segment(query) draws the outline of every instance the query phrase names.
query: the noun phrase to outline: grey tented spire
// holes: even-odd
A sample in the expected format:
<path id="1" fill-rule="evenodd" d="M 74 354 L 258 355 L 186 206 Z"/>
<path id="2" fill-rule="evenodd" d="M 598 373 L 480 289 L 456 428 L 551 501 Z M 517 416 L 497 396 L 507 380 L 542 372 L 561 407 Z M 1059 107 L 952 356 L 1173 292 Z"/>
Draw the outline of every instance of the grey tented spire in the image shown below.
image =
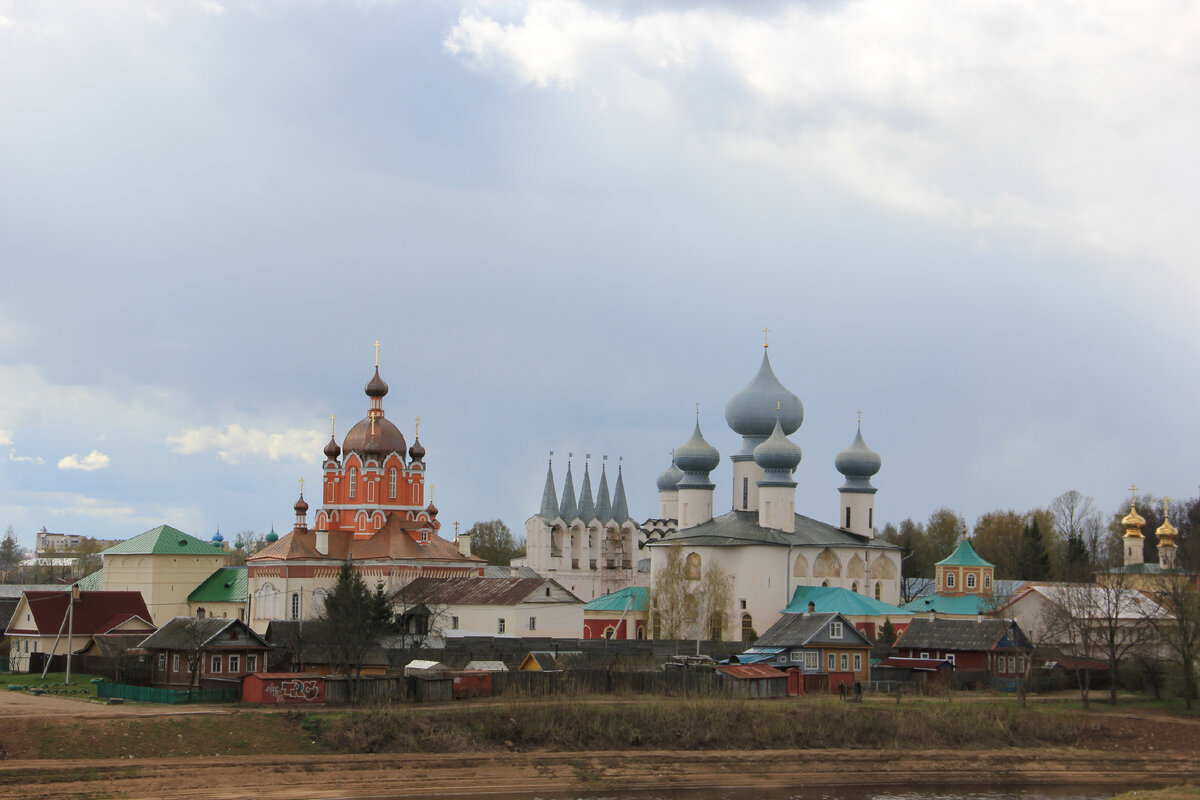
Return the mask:
<path id="1" fill-rule="evenodd" d="M 623 478 L 621 466 L 619 464 L 618 475 L 615 486 L 613 505 L 613 519 L 617 524 L 622 524 L 630 519 L 627 501 L 623 482 Z"/>
<path id="2" fill-rule="evenodd" d="M 558 508 L 551 461 L 548 464 L 545 486 L 539 512 L 539 516 L 548 522 L 554 520 L 558 515 Z"/>
<path id="3" fill-rule="evenodd" d="M 602 473 L 598 489 L 596 515 L 599 521 L 604 524 L 610 521 L 613 517 L 609 491 L 606 474 L 606 465 L 602 463 Z"/>
<path id="4" fill-rule="evenodd" d="M 573 482 L 571 462 L 568 460 L 568 468 L 564 483 L 564 487 L 559 506 L 559 516 L 568 523 L 579 515 Z"/>
<path id="5" fill-rule="evenodd" d="M 591 486 L 589 464 L 585 460 L 585 474 L 583 479 L 579 502 L 579 515 L 583 522 L 586 524 L 596 519 L 596 511 Z"/>

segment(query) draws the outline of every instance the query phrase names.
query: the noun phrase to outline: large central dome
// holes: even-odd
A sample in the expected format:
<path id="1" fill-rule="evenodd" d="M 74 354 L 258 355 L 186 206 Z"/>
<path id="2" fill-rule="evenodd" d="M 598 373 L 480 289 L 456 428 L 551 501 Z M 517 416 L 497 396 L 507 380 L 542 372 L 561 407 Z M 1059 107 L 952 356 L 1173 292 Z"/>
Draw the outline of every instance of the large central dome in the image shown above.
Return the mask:
<path id="1" fill-rule="evenodd" d="M 381 415 L 375 418 L 374 433 L 371 429 L 371 420 L 369 416 L 356 423 L 347 434 L 343 442 L 343 458 L 354 452 L 358 453 L 361 457 L 365 457 L 367 443 L 374 438 L 384 459 L 394 450 L 403 461 L 406 451 L 406 442 L 402 432 L 390 421 Z"/>
<path id="2" fill-rule="evenodd" d="M 747 439 L 764 440 L 772 434 L 777 420 L 785 436 L 795 433 L 802 423 L 804 415 L 803 405 L 798 397 L 782 385 L 772 370 L 767 353 L 765 351 L 759 372 L 747 386 L 730 398 L 725 409 L 726 421 L 730 428 Z"/>

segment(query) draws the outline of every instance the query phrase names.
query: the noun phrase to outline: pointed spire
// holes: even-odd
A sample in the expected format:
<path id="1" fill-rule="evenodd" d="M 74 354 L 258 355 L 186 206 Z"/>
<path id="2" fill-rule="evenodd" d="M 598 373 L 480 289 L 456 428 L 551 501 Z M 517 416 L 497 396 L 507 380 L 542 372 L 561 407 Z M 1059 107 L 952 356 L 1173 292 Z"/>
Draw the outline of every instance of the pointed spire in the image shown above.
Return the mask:
<path id="1" fill-rule="evenodd" d="M 589 462 L 585 459 L 585 473 L 582 484 L 579 502 L 579 513 L 580 517 L 585 524 L 593 521 L 596 517 L 596 513 L 590 478 Z M 590 460 L 590 453 L 585 457 Z"/>
<path id="2" fill-rule="evenodd" d="M 571 461 L 569 459 L 567 473 L 565 479 L 562 497 L 559 507 L 559 515 L 568 523 L 579 515 L 573 481 Z"/>
<path id="3" fill-rule="evenodd" d="M 613 519 L 612 507 L 606 474 L 606 466 L 605 462 L 608 456 L 603 456 L 602 467 L 602 473 L 598 489 L 596 513 L 597 518 L 603 525 Z"/>
<path id="4" fill-rule="evenodd" d="M 550 456 L 541 506 L 538 515 L 548 522 L 551 521 L 558 516 L 558 506 L 552 468 L 552 461 L 553 451 L 551 451 Z"/>
<path id="5" fill-rule="evenodd" d="M 616 481 L 613 504 L 613 520 L 619 524 L 622 524 L 630 519 L 630 518 L 623 480 L 622 467 L 619 463 L 618 470 L 618 477 Z"/>

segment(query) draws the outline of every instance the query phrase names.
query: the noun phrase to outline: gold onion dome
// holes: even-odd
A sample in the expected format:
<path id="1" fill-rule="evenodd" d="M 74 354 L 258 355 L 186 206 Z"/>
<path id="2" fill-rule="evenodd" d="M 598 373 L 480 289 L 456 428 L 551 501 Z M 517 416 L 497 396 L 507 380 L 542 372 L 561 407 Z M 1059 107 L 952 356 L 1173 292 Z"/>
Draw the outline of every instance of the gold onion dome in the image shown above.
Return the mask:
<path id="1" fill-rule="evenodd" d="M 1160 538 L 1174 538 L 1178 533 L 1177 529 L 1171 524 L 1169 520 L 1164 520 L 1163 524 L 1156 530 L 1156 535 Z"/>
<path id="2" fill-rule="evenodd" d="M 1126 528 L 1126 536 L 1132 535 L 1141 536 L 1140 528 L 1145 524 L 1145 520 L 1137 511 L 1135 505 L 1131 503 L 1131 508 L 1130 513 L 1121 520 L 1121 524 Z"/>

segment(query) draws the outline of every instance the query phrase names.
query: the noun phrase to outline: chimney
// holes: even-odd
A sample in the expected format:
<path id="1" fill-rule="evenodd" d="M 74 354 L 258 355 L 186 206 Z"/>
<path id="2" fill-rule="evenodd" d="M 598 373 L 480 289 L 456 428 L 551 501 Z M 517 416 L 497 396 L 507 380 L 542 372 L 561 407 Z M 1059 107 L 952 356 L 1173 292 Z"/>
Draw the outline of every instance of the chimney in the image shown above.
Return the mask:
<path id="1" fill-rule="evenodd" d="M 470 533 L 461 533 L 458 537 L 457 541 L 460 554 L 467 557 L 471 557 L 471 537 Z"/>
<path id="2" fill-rule="evenodd" d="M 811 614 L 815 612 L 815 602 L 810 600 L 808 603 L 808 613 Z"/>
<path id="3" fill-rule="evenodd" d="M 930 610 L 930 615 L 929 617 L 930 621 L 936 621 L 936 612 L 935 608 Z"/>
<path id="4" fill-rule="evenodd" d="M 519 578 L 519 567 L 510 565 L 510 578 Z"/>
<path id="5" fill-rule="evenodd" d="M 329 549 L 329 532 L 324 530 L 317 530 L 315 533 L 315 547 L 318 552 L 323 555 L 328 555 Z"/>

